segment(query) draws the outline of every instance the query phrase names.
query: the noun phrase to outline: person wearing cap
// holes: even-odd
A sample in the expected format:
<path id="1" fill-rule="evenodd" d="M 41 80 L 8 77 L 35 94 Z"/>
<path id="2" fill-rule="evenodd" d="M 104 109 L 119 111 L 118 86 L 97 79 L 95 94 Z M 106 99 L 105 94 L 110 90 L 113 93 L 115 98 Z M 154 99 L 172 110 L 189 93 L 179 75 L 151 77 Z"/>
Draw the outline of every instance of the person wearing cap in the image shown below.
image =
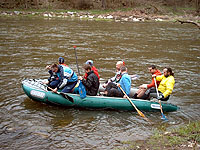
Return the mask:
<path id="1" fill-rule="evenodd" d="M 94 75 L 95 73 L 99 80 L 100 78 L 100 76 L 99 76 L 97 68 L 93 65 L 93 61 L 91 60 L 87 60 L 85 64 L 87 64 L 91 66 L 91 69 L 94 73 Z M 84 79 L 87 79 L 88 75 L 87 71 L 84 76 Z"/>
<path id="2" fill-rule="evenodd" d="M 64 63 L 64 58 L 63 57 L 59 57 L 58 61 L 60 66 L 61 65 L 68 67 L 69 66 Z"/>

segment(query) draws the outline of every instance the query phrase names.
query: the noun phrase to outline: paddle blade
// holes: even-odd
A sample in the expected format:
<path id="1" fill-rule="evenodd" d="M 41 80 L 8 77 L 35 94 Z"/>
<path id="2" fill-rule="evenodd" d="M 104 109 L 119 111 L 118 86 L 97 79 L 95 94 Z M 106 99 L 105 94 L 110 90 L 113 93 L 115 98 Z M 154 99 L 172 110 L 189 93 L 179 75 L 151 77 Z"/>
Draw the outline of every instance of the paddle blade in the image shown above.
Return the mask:
<path id="1" fill-rule="evenodd" d="M 79 93 L 82 100 L 83 99 L 86 97 L 86 90 L 84 86 L 81 81 L 80 81 L 78 89 L 79 89 Z"/>
<path id="2" fill-rule="evenodd" d="M 145 118 L 145 116 L 142 112 L 138 110 L 138 114 L 142 117 Z"/>
<path id="3" fill-rule="evenodd" d="M 164 114 L 162 113 L 161 112 L 162 117 L 160 118 L 163 120 L 168 120 Z"/>
<path id="4" fill-rule="evenodd" d="M 150 122 L 152 121 L 148 119 L 141 111 L 137 110 L 138 114 L 146 120 L 146 121 Z"/>
<path id="5" fill-rule="evenodd" d="M 67 93 L 60 92 L 61 95 L 68 100 L 73 103 L 74 103 L 74 102 L 73 98 L 66 94 Z"/>

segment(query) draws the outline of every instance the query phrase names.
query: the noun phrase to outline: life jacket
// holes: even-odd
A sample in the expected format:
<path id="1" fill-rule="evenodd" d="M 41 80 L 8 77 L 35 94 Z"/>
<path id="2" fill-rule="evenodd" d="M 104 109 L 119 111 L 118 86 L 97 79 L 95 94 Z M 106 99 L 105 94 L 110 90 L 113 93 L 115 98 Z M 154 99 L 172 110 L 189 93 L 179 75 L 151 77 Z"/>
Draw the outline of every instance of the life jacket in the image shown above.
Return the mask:
<path id="1" fill-rule="evenodd" d="M 72 69 L 67 66 L 63 65 L 59 65 L 62 66 L 63 70 L 63 74 L 64 78 L 65 78 L 69 81 L 67 82 L 74 82 L 78 80 L 78 78 L 76 74 Z M 60 75 L 58 72 L 59 76 L 60 78 Z"/>
<path id="2" fill-rule="evenodd" d="M 171 76 L 165 77 L 163 74 L 162 76 L 158 76 L 157 75 L 156 80 L 161 81 L 159 87 L 158 86 L 158 91 L 162 92 L 162 94 L 164 95 L 164 99 L 165 98 L 172 93 L 174 86 L 175 82 L 174 77 L 170 75 Z"/>
<path id="3" fill-rule="evenodd" d="M 64 62 L 63 64 L 59 64 L 67 67 L 68 67 L 68 64 L 67 66 Z"/>

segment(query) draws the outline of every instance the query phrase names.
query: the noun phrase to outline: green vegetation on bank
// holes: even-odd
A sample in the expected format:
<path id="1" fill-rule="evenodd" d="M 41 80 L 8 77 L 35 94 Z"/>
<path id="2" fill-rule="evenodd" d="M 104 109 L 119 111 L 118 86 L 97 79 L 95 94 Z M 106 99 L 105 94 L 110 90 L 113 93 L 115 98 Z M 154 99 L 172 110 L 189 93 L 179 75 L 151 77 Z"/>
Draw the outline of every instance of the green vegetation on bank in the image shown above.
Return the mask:
<path id="1" fill-rule="evenodd" d="M 193 149 L 195 150 L 200 149 L 200 121 L 195 121 L 197 122 L 188 123 L 187 125 L 183 125 L 177 128 L 174 128 L 169 131 L 167 131 L 167 128 L 163 125 L 158 129 L 155 131 L 154 135 L 148 138 L 147 140 L 143 141 L 142 140 L 140 141 L 130 142 L 132 141 L 123 142 L 126 146 L 122 148 L 118 149 L 120 150 L 145 149 L 155 150 L 164 149 L 178 149 L 182 150 L 187 149 Z M 128 143 L 128 147 L 127 145 Z"/>

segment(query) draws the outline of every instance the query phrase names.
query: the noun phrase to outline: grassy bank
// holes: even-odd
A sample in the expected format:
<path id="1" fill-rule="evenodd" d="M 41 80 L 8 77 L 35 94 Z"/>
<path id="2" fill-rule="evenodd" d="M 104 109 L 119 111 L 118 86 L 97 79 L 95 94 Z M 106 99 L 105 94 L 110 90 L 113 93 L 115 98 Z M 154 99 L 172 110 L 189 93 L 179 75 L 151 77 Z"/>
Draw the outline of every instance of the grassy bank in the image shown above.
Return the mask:
<path id="1" fill-rule="evenodd" d="M 197 122 L 188 123 L 187 125 L 183 125 L 177 128 L 172 129 L 168 131 L 167 130 L 165 126 L 161 126 L 160 128 L 156 130 L 153 136 L 144 141 L 140 141 L 130 142 L 132 141 L 123 142 L 125 146 L 117 150 L 146 150 L 159 150 L 163 149 L 164 150 L 169 149 L 169 150 L 173 149 L 180 150 L 184 150 L 188 149 L 199 150 L 200 148 L 200 121 L 195 121 Z"/>

